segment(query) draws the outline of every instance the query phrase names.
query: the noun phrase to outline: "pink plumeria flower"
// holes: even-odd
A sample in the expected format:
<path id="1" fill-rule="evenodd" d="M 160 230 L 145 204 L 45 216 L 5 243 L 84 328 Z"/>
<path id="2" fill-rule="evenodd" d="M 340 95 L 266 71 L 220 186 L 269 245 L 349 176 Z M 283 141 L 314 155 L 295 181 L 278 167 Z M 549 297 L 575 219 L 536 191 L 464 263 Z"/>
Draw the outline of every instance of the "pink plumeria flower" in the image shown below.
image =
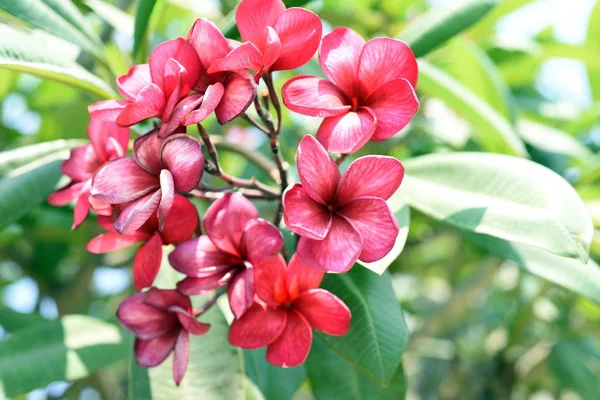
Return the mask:
<path id="1" fill-rule="evenodd" d="M 119 234 L 114 228 L 112 218 L 105 216 L 98 217 L 98 223 L 109 232 L 98 235 L 87 244 L 87 250 L 95 254 L 100 254 L 120 250 L 131 246 L 137 243 L 142 243 L 136 253 L 133 264 L 133 277 L 134 285 L 138 291 L 152 285 L 159 271 L 162 259 L 162 245 L 176 245 L 192 238 L 199 227 L 199 219 L 195 206 L 184 197 L 176 195 L 171 210 L 165 219 L 163 229 L 159 232 L 159 222 L 157 216 L 153 215 L 145 224 L 132 234 L 126 235 Z"/>
<path id="2" fill-rule="evenodd" d="M 91 192 L 95 198 L 111 204 L 126 204 L 114 224 L 116 230 L 125 235 L 131 235 L 158 212 L 159 230 L 163 227 L 164 221 L 173 204 L 175 192 L 188 193 L 197 187 L 202 176 L 204 164 L 204 157 L 201 150 L 201 144 L 191 136 L 184 134 L 176 134 L 164 139 L 159 137 L 158 129 L 135 139 L 133 152 L 134 158 L 128 157 L 112 161 L 102 166 L 94 175 Z"/>
<path id="3" fill-rule="evenodd" d="M 91 207 L 97 214 L 110 215 L 111 209 L 109 204 L 89 198 L 93 174 L 107 161 L 123 157 L 127 150 L 129 139 L 129 129 L 118 126 L 115 121 L 116 115 L 109 116 L 104 110 L 107 102 L 99 102 L 88 107 L 91 117 L 88 127 L 88 133 L 91 143 L 87 145 L 75 148 L 71 152 L 70 158 L 64 162 L 61 167 L 62 172 L 72 180 L 66 187 L 60 189 L 48 197 L 48 202 L 55 206 L 64 206 L 76 199 L 72 229 L 80 225 L 87 217 Z"/>
<path id="4" fill-rule="evenodd" d="M 193 47 L 183 37 L 164 42 L 156 47 L 150 55 L 148 64 L 144 64 L 133 66 L 126 75 L 120 76 L 117 80 L 118 91 L 128 100 L 120 103 L 123 107 L 117 119 L 118 123 L 123 126 L 130 126 L 147 119 L 157 117 L 162 120 L 161 135 L 165 136 L 173 132 L 178 126 L 169 123 L 174 114 L 181 114 L 183 108 L 189 112 L 202 101 L 195 98 L 196 104 L 185 103 L 178 106 L 180 102 L 196 85 L 200 77 L 201 67 L 197 54 Z"/>
<path id="5" fill-rule="evenodd" d="M 253 266 L 265 258 L 278 252 L 283 246 L 283 238 L 280 232 L 273 224 L 260 218 L 257 210 L 251 202 L 239 193 L 228 193 L 222 198 L 214 202 L 205 214 L 204 223 L 205 235 L 180 244 L 169 256 L 170 264 L 177 270 L 188 276 L 176 286 L 182 293 L 188 295 L 204 294 L 228 284 L 228 292 L 231 309 L 236 317 L 240 317 L 252 303 L 255 294 Z"/>
<path id="6" fill-rule="evenodd" d="M 262 75 L 273 71 L 294 69 L 306 64 L 315 53 L 318 48 L 322 33 L 322 24 L 318 16 L 310 11 L 300 8 L 294 8 L 286 9 L 282 0 L 242 0 L 236 11 L 236 22 L 244 43 L 234 49 L 222 59 L 217 61 L 208 69 L 208 73 L 246 69 L 250 69 L 256 72 L 256 81 Z"/>
<path id="7" fill-rule="evenodd" d="M 348 28 L 341 27 L 335 29 L 323 38 L 319 54 L 319 61 L 328 81 L 314 76 L 300 76 L 290 79 L 282 89 L 284 103 L 291 110 L 304 115 L 320 117 L 325 117 L 317 133 L 317 138 L 329 152 L 349 154 L 359 150 L 368 140 L 379 141 L 386 140 L 404 128 L 418 110 L 419 103 L 414 90 L 417 84 L 418 68 L 414 54 L 404 42 L 389 38 L 377 38 L 367 42 L 354 31 Z"/>
<path id="8" fill-rule="evenodd" d="M 134 347 L 134 356 L 138 365 L 145 368 L 155 367 L 163 362 L 171 352 L 174 352 L 173 363 L 173 379 L 178 386 L 185 374 L 189 359 L 189 334 L 200 336 L 208 332 L 210 325 L 196 320 L 189 297 L 183 296 L 176 290 L 161 290 L 154 287 L 145 292 L 139 293 L 125 299 L 117 311 L 117 317 L 122 325 L 136 337 Z"/>
<path id="9" fill-rule="evenodd" d="M 386 201 L 399 187 L 404 175 L 404 169 L 401 163 L 392 157 L 380 156 L 367 156 L 359 158 L 352 163 L 344 174 L 340 175 L 337 166 L 324 148 L 314 137 L 306 135 L 300 143 L 297 153 L 297 165 L 301 184 L 295 183 L 287 188 L 283 195 L 284 221 L 290 230 L 301 236 L 296 251 L 303 261 L 314 267 L 326 272 L 341 273 L 348 271 L 356 261 L 373 262 L 383 258 L 392 248 L 399 231 L 399 226 Z"/>
<path id="10" fill-rule="evenodd" d="M 232 323 L 229 332 L 229 341 L 233 345 L 248 349 L 254 349 L 267 346 L 266 358 L 272 364 L 282 367 L 292 367 L 302 364 L 308 356 L 312 342 L 312 328 L 334 336 L 346 335 L 350 325 L 351 315 L 349 308 L 337 297 L 324 289 L 318 289 L 324 274 L 307 265 L 295 254 L 292 258 L 287 269 L 283 257 L 278 255 L 267 258 L 256 267 L 255 284 L 257 295 L 261 300 L 253 305 L 243 316 Z"/>

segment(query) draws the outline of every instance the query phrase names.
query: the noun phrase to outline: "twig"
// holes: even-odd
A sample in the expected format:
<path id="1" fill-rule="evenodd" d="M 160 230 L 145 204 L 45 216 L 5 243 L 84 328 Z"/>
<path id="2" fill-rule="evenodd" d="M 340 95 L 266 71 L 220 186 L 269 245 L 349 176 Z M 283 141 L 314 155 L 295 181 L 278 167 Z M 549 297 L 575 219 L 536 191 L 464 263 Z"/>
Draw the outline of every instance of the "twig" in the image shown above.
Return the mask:
<path id="1" fill-rule="evenodd" d="M 214 293 L 203 306 L 198 309 L 193 310 L 193 313 L 194 317 L 198 317 L 209 309 L 217 302 L 218 298 L 226 292 L 226 287 L 222 287 L 215 291 Z"/>
<path id="2" fill-rule="evenodd" d="M 244 114 L 241 115 L 242 119 L 246 120 L 249 123 L 264 133 L 268 135 L 269 134 L 269 130 L 260 124 L 248 115 L 244 113 Z"/>
<path id="3" fill-rule="evenodd" d="M 339 166 L 346 160 L 349 155 L 350 154 L 340 154 L 336 160 L 335 161 L 336 165 Z"/>

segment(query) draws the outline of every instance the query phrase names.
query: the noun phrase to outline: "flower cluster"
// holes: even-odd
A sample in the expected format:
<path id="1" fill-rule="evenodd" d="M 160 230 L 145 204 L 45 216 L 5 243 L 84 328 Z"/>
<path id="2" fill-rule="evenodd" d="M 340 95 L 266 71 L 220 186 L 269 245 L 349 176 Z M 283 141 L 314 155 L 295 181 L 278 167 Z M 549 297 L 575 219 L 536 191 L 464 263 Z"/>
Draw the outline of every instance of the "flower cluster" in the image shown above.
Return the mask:
<path id="1" fill-rule="evenodd" d="M 158 366 L 173 351 L 173 376 L 177 384 L 183 379 L 189 358 L 189 334 L 201 336 L 209 332 L 209 325 L 199 321 L 220 295 L 227 294 L 234 318 L 229 333 L 230 344 L 249 349 L 267 347 L 267 361 L 284 368 L 302 364 L 310 351 L 313 328 L 330 335 L 344 335 L 350 327 L 351 312 L 339 297 L 319 287 L 325 273 L 346 273 L 357 261 L 374 262 L 389 254 L 400 229 L 386 201 L 398 188 L 404 176 L 403 165 L 394 158 L 374 155 L 356 158 L 342 174 L 339 169 L 342 160 L 370 141 L 382 141 L 402 130 L 419 108 L 415 92 L 417 69 L 415 57 L 404 42 L 383 37 L 366 42 L 354 31 L 341 27 L 322 37 L 322 23 L 316 14 L 301 8 L 286 8 L 281 0 L 241 0 L 235 16 L 242 42 L 227 39 L 212 22 L 198 18 L 186 36 L 159 44 L 149 56 L 148 63 L 134 66 L 115 82 L 124 100 L 108 100 L 91 105 L 88 134 L 92 144 L 74 149 L 62 169 L 72 182 L 49 197 L 50 204 L 65 205 L 76 199 L 73 229 L 84 221 L 92 209 L 98 216 L 97 223 L 107 231 L 93 238 L 86 248 L 93 253 L 106 253 L 139 244 L 133 264 L 133 281 L 138 293 L 124 300 L 116 314 L 123 325 L 135 335 L 135 358 L 142 367 Z M 221 166 L 214 140 L 201 124 L 212 113 L 221 125 L 240 118 L 267 134 L 276 168 L 269 172 L 278 188 L 254 179 L 244 179 L 227 174 Z M 283 104 L 296 113 L 325 118 L 315 136 L 306 135 L 299 143 L 296 162 L 300 182 L 288 184 L 287 166 L 279 151 L 282 111 L 272 72 L 300 68 L 314 56 L 320 45 L 319 62 L 328 80 L 302 75 L 288 80 L 282 88 Z M 168 256 L 170 266 L 185 276 L 173 290 L 152 287 L 163 261 L 163 245 L 176 246 Z M 128 156 L 129 127 L 150 118 L 155 128 L 133 141 L 132 156 Z M 273 223 L 261 218 L 251 199 L 273 200 L 278 205 Z M 294 254 L 286 254 L 280 219 L 298 239 Z M 214 201 L 201 219 L 196 208 L 198 199 Z M 204 174 L 223 180 L 226 186 L 214 188 L 205 184 Z M 190 296 L 204 296 L 204 304 L 194 310 Z M 199 139 L 187 132 L 189 125 L 197 125 Z M 263 83 L 267 89 L 259 96 L 256 89 Z M 254 104 L 255 115 L 247 111 Z M 336 160 L 329 153 L 340 153 Z"/>

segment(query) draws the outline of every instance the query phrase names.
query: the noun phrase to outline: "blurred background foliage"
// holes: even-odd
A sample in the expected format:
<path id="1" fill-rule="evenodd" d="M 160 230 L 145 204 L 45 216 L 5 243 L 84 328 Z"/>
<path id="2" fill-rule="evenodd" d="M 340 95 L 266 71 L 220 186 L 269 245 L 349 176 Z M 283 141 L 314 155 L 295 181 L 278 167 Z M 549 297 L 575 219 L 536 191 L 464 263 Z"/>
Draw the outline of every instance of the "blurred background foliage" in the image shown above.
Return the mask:
<path id="1" fill-rule="evenodd" d="M 393 155 L 401 160 L 428 153 L 468 150 L 524 155 L 560 174 L 576 188 L 600 230 L 600 106 L 600 4 L 593 0 L 512 0 L 494 1 L 432 0 L 288 0 L 288 6 L 302 5 L 319 13 L 328 30 L 339 25 L 350 26 L 365 37 L 390 36 L 409 40 L 422 62 L 418 92 L 422 107 L 410 126 L 385 143 L 370 143 L 358 155 L 373 153 Z M 400 257 L 390 266 L 396 296 L 403 309 L 412 335 L 403 359 L 408 399 L 525 399 L 600 400 L 600 309 L 596 303 L 520 269 L 514 262 L 492 254 L 494 250 L 413 209 L 407 243 Z M 13 13 L 0 11 L 0 63 L 10 69 L 0 69 L 0 151 L 43 142 L 86 138 L 87 106 L 114 92 L 114 77 L 126 72 L 133 61 L 143 60 L 151 48 L 164 40 L 185 35 L 197 16 L 211 19 L 233 38 L 236 34 L 232 15 L 237 0 L 163 0 L 135 2 L 131 0 L 73 0 L 73 4 L 83 15 L 85 28 L 100 38 L 97 42 L 84 35 L 64 37 L 71 44 L 39 32 L 25 35 L 19 49 L 7 47 L 8 28 L 28 26 Z M 28 324 L 80 313 L 110 321 L 120 301 L 133 292 L 131 274 L 132 249 L 100 256 L 86 252 L 85 243 L 101 231 L 92 218 L 71 233 L 72 209 L 41 205 L 5 226 L 0 232 L 0 341 L 11 337 Z M 38 399 L 124 399 L 128 391 L 128 363 L 122 360 L 93 374 L 70 372 L 59 376 L 82 378 L 68 384 L 64 379 L 17 398 Z M 69 72 L 83 74 L 87 86 L 75 86 L 27 74 L 5 62 L 7 53 L 30 56 L 32 61 L 54 60 Z M 319 120 L 286 113 L 282 139 L 285 158 L 292 163 L 297 142 L 306 133 L 315 133 Z M 241 122 L 223 127 L 211 119 L 207 125 L 211 133 L 223 136 L 225 141 L 268 150 L 262 136 Z M 230 174 L 248 177 L 265 174 L 234 153 L 223 150 L 224 167 Z M 432 10 L 443 10 L 434 16 L 444 29 L 424 37 Z M 147 24 L 135 24 L 135 15 L 156 2 Z M 296 72 L 322 75 L 315 59 Z M 592 260 L 600 261 L 600 234 L 596 234 L 591 249 Z M 0 0 L 5 11 L 16 4 L 35 6 L 36 1 Z M 60 174 L 47 175 L 39 185 L 56 186 Z M 294 398 L 311 399 L 306 381 Z M 53 34 L 46 21 L 28 25 Z M 293 72 L 276 74 L 279 87 Z M 0 164 L 0 177 L 8 176 L 9 164 Z M 47 73 L 68 83 L 59 69 Z M 462 14 L 449 12 L 466 4 L 469 12 Z M 266 214 L 274 212 L 269 204 L 259 204 Z M 279 393 L 268 398 L 284 399 L 293 395 Z M 11 360 L 0 354 L 5 371 Z M 357 394 L 358 398 L 373 399 L 382 397 Z M 317 342 L 315 351 L 329 351 Z M 552 269 L 552 260 L 540 267 Z M 439 36 L 450 38 L 440 45 Z M 208 205 L 198 203 L 201 212 Z M 142 39 L 148 31 L 148 44 Z"/>

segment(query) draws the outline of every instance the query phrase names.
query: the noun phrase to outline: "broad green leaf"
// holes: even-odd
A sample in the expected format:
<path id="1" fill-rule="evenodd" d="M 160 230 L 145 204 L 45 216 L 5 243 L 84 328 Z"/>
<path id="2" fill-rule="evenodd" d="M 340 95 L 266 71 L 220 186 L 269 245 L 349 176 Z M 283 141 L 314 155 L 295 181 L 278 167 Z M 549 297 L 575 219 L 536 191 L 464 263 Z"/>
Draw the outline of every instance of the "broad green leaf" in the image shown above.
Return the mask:
<path id="1" fill-rule="evenodd" d="M 558 256 L 542 249 L 524 244 L 511 242 L 487 235 L 463 231 L 464 236 L 474 243 L 486 249 L 491 253 L 512 261 L 529 272 L 590 299 L 600 304 L 600 266 L 590 259 L 586 264 L 574 259 Z"/>
<path id="2" fill-rule="evenodd" d="M 3 307 L 4 308 L 0 308 L 0 326 L 6 331 L 11 333 L 16 331 L 42 323 L 47 322 L 45 319 L 38 314 L 34 313 L 30 313 L 30 314 L 18 312 L 11 309 Z"/>
<path id="3" fill-rule="evenodd" d="M 75 5 L 72 0 L 40 0 L 50 7 L 55 12 L 85 35 L 93 42 L 97 45 L 100 45 L 100 38 L 89 28 L 89 24 Z"/>
<path id="4" fill-rule="evenodd" d="M 597 374 L 590 368 L 590 363 L 595 363 L 597 368 L 598 360 L 592 356 L 590 351 L 579 343 L 571 340 L 562 340 L 555 344 L 552 349 L 548 358 L 550 370 L 556 377 L 562 388 L 569 388 L 578 393 L 582 400 L 596 400 L 600 391 L 600 385 L 597 378 Z"/>
<path id="5" fill-rule="evenodd" d="M 535 0 L 503 0 L 495 7 L 475 24 L 469 31 L 470 34 L 480 39 L 486 39 L 494 33 L 494 30 L 497 23 L 501 18 L 518 9 L 529 3 L 533 2 Z"/>
<path id="6" fill-rule="evenodd" d="M 20 330 L 18 334 L 0 343 L 0 398 L 20 395 L 55 381 L 72 381 L 86 377 L 101 369 L 126 358 L 128 351 L 127 341 L 118 327 L 112 324 L 92 317 L 80 315 L 69 315 L 55 321 L 48 321 Z"/>
<path id="7" fill-rule="evenodd" d="M 86 4 L 105 21 L 118 31 L 122 32 L 130 36 L 134 35 L 133 34 L 134 21 L 131 16 L 117 7 L 111 4 L 101 0 L 86 0 L 85 3 Z"/>
<path id="8" fill-rule="evenodd" d="M 499 3 L 499 0 L 453 0 L 445 3 L 439 6 L 435 6 L 425 13 L 414 19 L 410 23 L 398 37 L 408 43 L 417 57 L 422 57 L 441 44 L 468 28 L 480 19 Z"/>
<path id="9" fill-rule="evenodd" d="M 69 44 L 38 31 L 27 32 L 19 30 L 5 24 L 0 24 L 0 68 L 33 74 L 43 78 L 52 79 L 84 90 L 102 98 L 109 99 L 116 96 L 111 87 L 104 81 L 75 62 L 77 51 L 74 52 Z"/>
<path id="10" fill-rule="evenodd" d="M 245 365 L 246 375 L 260 390 L 266 400 L 291 399 L 306 378 L 306 371 L 304 366 L 300 366 L 292 368 L 282 368 L 274 366 L 266 361 L 266 348 L 255 350 L 243 350 Z"/>
<path id="11" fill-rule="evenodd" d="M 139 0 L 137 6 L 135 18 L 134 35 L 134 44 L 133 53 L 134 57 L 139 54 L 140 51 L 144 45 L 146 40 L 146 36 L 151 15 L 157 1 L 158 0 Z"/>
<path id="12" fill-rule="evenodd" d="M 547 168 L 528 160 L 496 154 L 474 153 L 449 153 L 427 155 L 405 161 L 406 175 L 400 189 L 404 199 L 409 205 L 434 218 L 459 228 L 541 248 L 561 256 L 587 260 L 593 232 L 592 222 L 582 201 L 574 189 L 561 177 Z"/>
<path id="13" fill-rule="evenodd" d="M 62 174 L 60 169 L 61 161 L 55 160 L 23 173 L 0 180 L 0 228 L 19 218 L 33 209 L 40 204 L 55 190 L 55 186 Z"/>
<path id="14" fill-rule="evenodd" d="M 14 170 L 39 159 L 54 154 L 58 154 L 61 156 L 67 156 L 66 152 L 74 147 L 82 145 L 86 143 L 84 140 L 73 139 L 69 140 L 60 140 L 49 142 L 45 142 L 21 147 L 6 151 L 0 153 L 0 178 L 10 174 Z"/>
<path id="15" fill-rule="evenodd" d="M 406 381 L 401 364 L 396 370 L 388 386 L 383 387 L 373 379 L 341 357 L 329 348 L 320 339 L 315 338 L 307 363 L 307 369 L 314 395 L 317 400 L 369 400 L 373 399 L 382 400 L 395 400 L 404 399 L 406 391 Z"/>
<path id="16" fill-rule="evenodd" d="M 473 124 L 473 132 L 474 138 L 483 149 L 489 152 L 494 152 L 527 157 L 527 152 L 523 143 L 512 127 L 509 121 L 488 104 L 466 87 L 445 72 L 425 61 L 421 60 L 419 63 L 420 75 L 417 89 L 429 96 L 439 98 L 460 115 Z"/>
<path id="17" fill-rule="evenodd" d="M 403 204 L 399 195 L 395 195 L 387 201 L 395 215 L 399 225 L 400 230 L 393 248 L 385 257 L 380 260 L 370 263 L 359 261 L 357 262 L 366 268 L 380 275 L 396 260 L 403 250 L 408 236 L 410 221 L 410 210 L 407 204 Z"/>
<path id="18" fill-rule="evenodd" d="M 352 314 L 351 327 L 347 334 L 341 337 L 333 337 L 316 332 L 316 335 L 337 353 L 346 359 L 353 365 L 368 373 L 383 386 L 389 385 L 400 363 L 402 355 L 408 341 L 409 333 L 404 317 L 392 288 L 390 276 L 387 272 L 380 276 L 364 268 L 355 267 L 347 274 L 326 274 L 322 287 L 332 292 L 347 304 Z"/>
<path id="19" fill-rule="evenodd" d="M 589 18 L 586 42 L 586 46 L 594 49 L 598 52 L 600 52 L 600 2 L 597 1 L 589 17 Z M 600 99 L 600 74 L 598 73 L 598 69 L 594 69 L 588 68 L 588 77 L 593 100 Z"/>
<path id="20" fill-rule="evenodd" d="M 66 0 L 0 0 L 0 9 L 31 26 L 47 32 L 68 42 L 75 44 L 83 49 L 96 54 L 101 54 L 99 44 L 91 39 L 89 31 L 83 31 L 84 27 L 82 17 L 72 3 Z M 6 38 L 9 40 L 15 40 L 18 38 Z M 73 25 L 75 23 L 80 26 Z"/>
<path id="21" fill-rule="evenodd" d="M 563 154 L 578 160 L 586 164 L 593 156 L 593 153 L 586 147 L 576 139 L 570 135 L 553 127 L 527 120 L 521 120 L 517 126 L 517 130 L 526 143 L 544 152 L 555 154 Z"/>

